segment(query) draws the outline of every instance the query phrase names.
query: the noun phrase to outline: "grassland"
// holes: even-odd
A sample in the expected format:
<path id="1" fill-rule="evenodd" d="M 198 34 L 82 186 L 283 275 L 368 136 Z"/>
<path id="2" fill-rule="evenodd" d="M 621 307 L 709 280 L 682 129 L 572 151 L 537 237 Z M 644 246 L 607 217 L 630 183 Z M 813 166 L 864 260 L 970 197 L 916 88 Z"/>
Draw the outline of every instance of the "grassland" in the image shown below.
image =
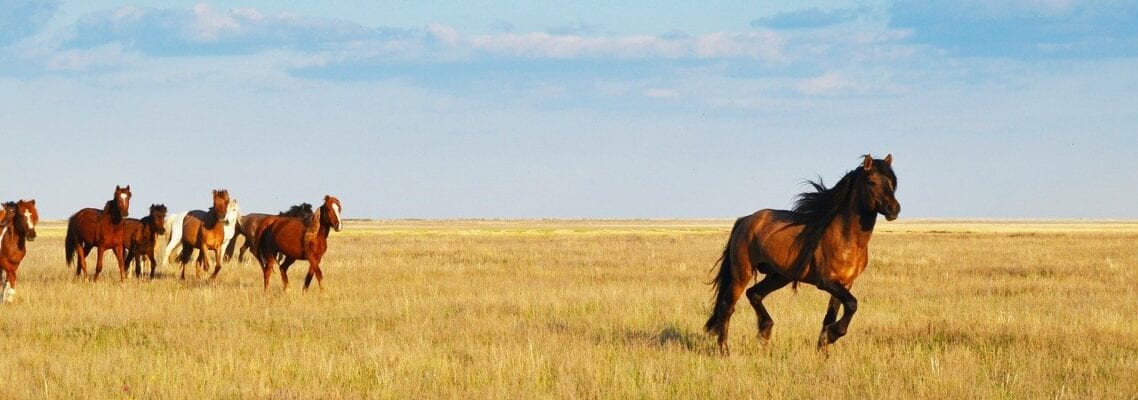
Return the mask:
<path id="1" fill-rule="evenodd" d="M 776 320 L 773 342 L 762 348 L 754 338 L 755 316 L 743 303 L 732 323 L 732 357 L 716 356 L 713 340 L 700 331 L 710 305 L 709 270 L 722 249 L 730 221 L 384 221 L 349 223 L 344 232 L 333 234 L 324 267 L 326 292 L 297 291 L 306 265 L 293 267 L 294 290 L 283 294 L 276 276 L 268 293 L 261 290 L 260 270 L 251 262 L 227 264 L 216 282 L 176 279 L 174 268 L 161 269 L 159 279 L 118 283 L 113 260 L 99 282 L 75 281 L 73 268 L 63 265 L 62 224 L 44 224 L 22 267 L 17 303 L 0 307 L 0 398 L 775 398 L 1134 398 L 1138 364 L 1138 224 L 1035 221 L 912 221 L 881 224 L 871 246 L 871 265 L 853 289 L 861 303 L 848 335 L 834 346 L 827 360 L 813 350 L 827 297 L 810 287 L 776 292 L 766 301 Z"/>

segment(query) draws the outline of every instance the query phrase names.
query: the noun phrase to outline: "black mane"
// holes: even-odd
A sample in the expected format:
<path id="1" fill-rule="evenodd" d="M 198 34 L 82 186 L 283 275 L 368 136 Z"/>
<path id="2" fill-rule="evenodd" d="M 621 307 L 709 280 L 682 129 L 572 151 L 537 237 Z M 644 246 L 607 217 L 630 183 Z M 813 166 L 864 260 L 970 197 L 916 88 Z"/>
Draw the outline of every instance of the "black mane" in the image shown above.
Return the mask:
<path id="1" fill-rule="evenodd" d="M 314 214 L 313 206 L 308 203 L 300 203 L 302 204 L 292 206 L 287 210 L 279 213 L 278 216 L 283 216 L 296 217 L 301 218 L 305 220 L 311 219 Z"/>
<path id="2" fill-rule="evenodd" d="M 802 277 L 802 272 L 813 259 L 814 254 L 827 228 L 841 212 L 851 209 L 850 204 L 855 201 L 857 185 L 862 184 L 866 174 L 865 169 L 860 166 L 850 171 L 831 188 L 827 188 L 820 177 L 817 182 L 810 180 L 805 181 L 816 190 L 799 194 L 792 211 L 794 215 L 794 225 L 802 225 L 803 229 L 794 240 L 799 247 L 799 253 L 789 271 L 795 286 Z M 897 178 L 890 165 L 881 160 L 872 160 L 874 169 L 890 178 L 896 187 Z"/>

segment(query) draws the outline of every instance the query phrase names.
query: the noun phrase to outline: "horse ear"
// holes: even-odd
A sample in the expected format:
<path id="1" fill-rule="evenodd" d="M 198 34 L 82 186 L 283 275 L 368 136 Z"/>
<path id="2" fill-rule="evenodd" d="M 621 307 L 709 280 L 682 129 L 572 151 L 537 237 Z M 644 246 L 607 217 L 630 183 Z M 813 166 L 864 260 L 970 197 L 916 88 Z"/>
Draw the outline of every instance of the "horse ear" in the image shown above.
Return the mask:
<path id="1" fill-rule="evenodd" d="M 892 161 L 892 157 L 891 154 L 889 154 L 884 158 L 883 162 L 884 161 L 886 165 L 891 166 Z"/>
<path id="2" fill-rule="evenodd" d="M 329 201 L 331 197 L 330 195 L 326 195 L 324 199 L 324 201 Z"/>
<path id="3" fill-rule="evenodd" d="M 34 206 L 36 204 L 36 200 L 34 199 L 33 199 L 29 201 L 30 204 Z"/>
<path id="4" fill-rule="evenodd" d="M 868 154 L 864 156 L 863 165 L 863 169 L 867 171 L 868 171 L 872 170 L 873 166 L 873 160 L 872 156 Z"/>

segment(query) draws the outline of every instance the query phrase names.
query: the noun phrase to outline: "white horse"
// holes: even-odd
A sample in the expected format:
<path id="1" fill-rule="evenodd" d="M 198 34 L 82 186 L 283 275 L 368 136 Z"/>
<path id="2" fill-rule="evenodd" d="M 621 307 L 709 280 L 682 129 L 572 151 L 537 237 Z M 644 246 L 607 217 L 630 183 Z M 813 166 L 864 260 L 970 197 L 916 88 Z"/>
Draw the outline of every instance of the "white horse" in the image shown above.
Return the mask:
<path id="1" fill-rule="evenodd" d="M 176 248 L 180 247 L 182 241 L 184 218 L 188 212 L 182 212 L 168 215 L 165 222 L 167 243 L 162 259 L 163 266 L 168 266 L 171 255 L 178 254 L 173 252 Z M 241 211 L 237 200 L 231 198 L 226 213 L 224 229 L 224 240 L 220 249 L 225 249 L 236 233 L 236 226 L 241 217 Z"/>

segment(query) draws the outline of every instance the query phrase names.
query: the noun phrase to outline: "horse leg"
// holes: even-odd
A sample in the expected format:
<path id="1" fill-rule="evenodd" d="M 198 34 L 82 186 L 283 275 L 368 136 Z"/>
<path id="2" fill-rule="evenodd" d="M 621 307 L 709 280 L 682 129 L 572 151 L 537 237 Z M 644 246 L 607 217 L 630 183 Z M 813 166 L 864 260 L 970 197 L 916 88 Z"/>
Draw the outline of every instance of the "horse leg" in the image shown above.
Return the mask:
<path id="1" fill-rule="evenodd" d="M 4 278 L 4 284 L 0 295 L 4 303 L 10 303 L 14 301 L 16 283 L 17 279 L 15 267 L 6 261 L 0 261 L 0 272 L 3 272 Z"/>
<path id="2" fill-rule="evenodd" d="M 199 250 L 198 261 L 198 267 L 195 272 L 196 276 L 200 281 L 202 271 L 208 271 L 209 267 L 207 254 L 205 245 L 199 241 L 199 245 L 198 250 Z"/>
<path id="3" fill-rule="evenodd" d="M 218 247 L 215 251 L 215 264 L 213 272 L 210 277 L 211 280 L 215 279 L 219 272 L 222 267 L 222 263 L 223 249 L 222 247 Z"/>
<path id="4" fill-rule="evenodd" d="M 769 341 L 773 324 L 773 320 L 761 301 L 772 292 L 777 290 L 789 284 L 790 280 L 776 273 L 765 276 L 759 283 L 757 283 L 746 291 L 747 298 L 754 309 L 758 318 L 758 336 L 764 344 Z"/>
<path id="5" fill-rule="evenodd" d="M 101 246 L 95 248 L 96 260 L 96 267 L 95 272 L 91 280 L 96 282 L 103 268 L 103 253 L 107 250 Z"/>
<path id="6" fill-rule="evenodd" d="M 153 279 L 155 275 L 156 262 L 155 257 L 153 254 L 149 254 L 148 253 L 147 258 L 150 264 L 150 270 L 149 279 Z"/>
<path id="7" fill-rule="evenodd" d="M 275 256 L 271 257 L 266 257 L 262 260 L 259 260 L 262 265 L 264 280 L 264 289 L 266 292 L 269 286 L 269 281 L 273 270 L 277 265 L 277 261 Z"/>
<path id="8" fill-rule="evenodd" d="M 280 269 L 284 290 L 287 291 L 289 287 L 289 283 L 287 273 L 288 268 L 297 260 L 290 258 L 286 257 L 283 263 L 280 264 Z"/>
<path id="9" fill-rule="evenodd" d="M 129 265 L 125 264 L 126 260 L 124 258 L 124 248 L 121 246 L 117 246 L 111 249 L 115 256 L 118 263 L 120 274 L 120 282 L 124 281 L 128 278 Z"/>
<path id="10" fill-rule="evenodd" d="M 76 273 L 76 278 L 87 275 L 88 271 L 86 260 L 87 250 L 84 245 L 80 244 L 75 245 L 75 250 L 77 258 Z"/>
<path id="11" fill-rule="evenodd" d="M 317 259 L 308 259 L 309 265 L 309 270 L 305 278 L 304 290 L 308 291 L 313 275 L 317 278 L 318 285 L 322 292 L 324 289 L 322 283 L 322 273 L 319 265 L 321 260 Z"/>
<path id="12" fill-rule="evenodd" d="M 247 239 L 242 242 L 242 243 L 241 247 L 239 251 L 238 262 L 244 262 L 245 254 L 248 249 L 249 251 L 250 245 L 250 241 Z"/>
<path id="13" fill-rule="evenodd" d="M 824 325 L 819 337 L 817 348 L 824 353 L 826 353 L 826 346 L 837 341 L 841 337 L 847 333 L 848 326 L 857 309 L 857 300 L 847 288 L 836 282 L 826 280 L 818 286 L 823 290 L 831 294 L 832 298 L 824 322 L 831 318 L 831 310 L 836 316 L 836 311 L 835 300 L 842 305 L 843 311 L 841 318 L 837 320 Z"/>

